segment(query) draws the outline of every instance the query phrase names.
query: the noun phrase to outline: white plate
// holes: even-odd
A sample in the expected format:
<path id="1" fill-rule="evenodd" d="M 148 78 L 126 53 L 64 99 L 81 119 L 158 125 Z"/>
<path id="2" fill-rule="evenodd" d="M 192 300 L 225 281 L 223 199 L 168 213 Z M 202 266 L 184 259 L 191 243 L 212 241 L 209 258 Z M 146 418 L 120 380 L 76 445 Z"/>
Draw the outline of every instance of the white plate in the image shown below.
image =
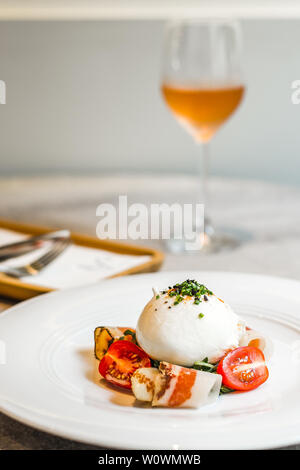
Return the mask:
<path id="1" fill-rule="evenodd" d="M 6 364 L 0 365 L 0 403 L 1 411 L 29 425 L 64 437 L 102 446 L 139 449 L 247 449 L 270 448 L 300 443 L 300 283 L 283 279 L 233 273 L 193 272 L 172 272 L 125 277 L 82 288 L 52 293 L 24 302 L 0 316 L 0 338 L 6 347 Z M 274 340 L 275 352 L 269 364 L 270 379 L 257 390 L 247 393 L 221 396 L 217 403 L 198 410 L 176 409 L 152 409 L 137 405 L 130 393 L 120 392 L 100 382 L 93 356 L 93 330 L 98 325 L 115 325 L 134 326 L 145 303 L 151 296 L 151 285 L 163 288 L 188 277 L 198 279 L 227 301 L 254 328 L 269 335 Z"/>

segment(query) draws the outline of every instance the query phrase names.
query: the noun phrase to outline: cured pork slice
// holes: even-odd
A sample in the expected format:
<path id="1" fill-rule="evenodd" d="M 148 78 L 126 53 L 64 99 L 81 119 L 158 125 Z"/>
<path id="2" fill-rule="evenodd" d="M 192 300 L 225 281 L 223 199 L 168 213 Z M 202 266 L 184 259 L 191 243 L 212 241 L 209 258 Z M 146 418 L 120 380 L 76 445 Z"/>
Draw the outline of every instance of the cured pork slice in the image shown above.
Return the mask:
<path id="1" fill-rule="evenodd" d="M 132 381 L 132 389 L 134 394 L 138 400 L 152 402 L 152 406 L 197 408 L 213 402 L 218 398 L 222 381 L 221 375 L 187 368 L 161 361 L 159 369 L 151 368 L 145 368 L 139 369 L 133 374 Z"/>
<path id="2" fill-rule="evenodd" d="M 213 402 L 218 398 L 222 381 L 221 375 L 187 368 L 175 365 L 165 362 L 161 362 L 159 369 L 160 373 L 155 382 L 155 389 L 152 404 L 154 406 L 181 407 L 187 407 L 196 408 Z"/>

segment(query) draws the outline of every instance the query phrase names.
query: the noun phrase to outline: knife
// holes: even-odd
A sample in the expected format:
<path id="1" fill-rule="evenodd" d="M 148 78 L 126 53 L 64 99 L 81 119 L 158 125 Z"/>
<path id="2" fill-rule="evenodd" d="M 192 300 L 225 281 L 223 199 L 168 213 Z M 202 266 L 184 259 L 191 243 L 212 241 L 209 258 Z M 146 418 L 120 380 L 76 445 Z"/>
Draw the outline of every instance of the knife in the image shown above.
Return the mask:
<path id="1" fill-rule="evenodd" d="M 56 241 L 70 239 L 70 230 L 60 230 L 58 231 L 52 232 L 42 235 L 34 236 L 22 241 L 4 245 L 0 246 L 0 262 L 6 261 L 11 258 L 15 258 L 29 253 L 34 251 L 34 250 L 42 248 Z"/>

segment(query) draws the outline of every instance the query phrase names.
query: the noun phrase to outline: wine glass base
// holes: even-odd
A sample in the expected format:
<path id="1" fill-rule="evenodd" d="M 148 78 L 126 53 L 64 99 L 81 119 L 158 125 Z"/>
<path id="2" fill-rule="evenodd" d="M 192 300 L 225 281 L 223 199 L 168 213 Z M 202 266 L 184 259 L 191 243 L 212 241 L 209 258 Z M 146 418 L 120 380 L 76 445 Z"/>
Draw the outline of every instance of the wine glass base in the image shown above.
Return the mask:
<path id="1" fill-rule="evenodd" d="M 194 241 L 192 245 L 191 242 L 184 239 L 174 239 L 164 240 L 165 247 L 168 252 L 176 254 L 177 253 L 195 253 L 195 251 L 199 251 L 202 253 L 217 253 L 223 251 L 230 251 L 236 249 L 244 243 L 248 242 L 254 237 L 248 232 L 243 230 L 232 228 L 225 228 L 215 229 L 210 226 L 206 226 L 205 233 L 199 233 L 196 241 Z"/>

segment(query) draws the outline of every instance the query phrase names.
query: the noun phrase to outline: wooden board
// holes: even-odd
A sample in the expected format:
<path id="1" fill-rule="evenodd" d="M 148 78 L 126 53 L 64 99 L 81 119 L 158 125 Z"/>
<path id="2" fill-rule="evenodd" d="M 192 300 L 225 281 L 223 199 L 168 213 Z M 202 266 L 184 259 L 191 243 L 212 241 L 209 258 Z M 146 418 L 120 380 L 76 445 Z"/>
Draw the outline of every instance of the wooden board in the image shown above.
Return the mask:
<path id="1" fill-rule="evenodd" d="M 149 261 L 116 274 L 109 277 L 115 277 L 127 275 L 157 271 L 163 263 L 164 257 L 163 253 L 157 250 L 151 248 L 133 245 L 122 242 L 107 240 L 101 240 L 97 238 L 78 233 L 71 233 L 71 239 L 73 244 L 104 250 L 120 254 L 139 256 L 147 255 L 151 257 Z M 0 273 L 0 295 L 19 300 L 24 300 L 54 290 L 53 289 L 26 283 L 21 280 L 10 277 Z M 46 227 L 21 223 L 3 219 L 0 219 L 0 228 L 10 230 L 31 236 L 44 234 L 51 231 L 63 229 L 61 228 Z"/>

